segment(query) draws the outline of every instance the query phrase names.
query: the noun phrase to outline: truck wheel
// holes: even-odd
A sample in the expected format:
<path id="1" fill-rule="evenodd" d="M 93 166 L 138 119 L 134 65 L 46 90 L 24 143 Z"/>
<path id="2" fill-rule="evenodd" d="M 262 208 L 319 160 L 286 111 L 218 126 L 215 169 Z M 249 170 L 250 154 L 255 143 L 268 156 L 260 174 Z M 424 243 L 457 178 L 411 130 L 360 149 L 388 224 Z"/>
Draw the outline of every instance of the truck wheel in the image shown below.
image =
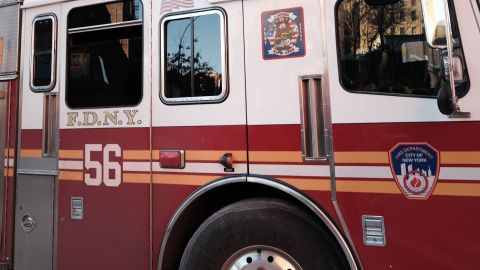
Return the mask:
<path id="1" fill-rule="evenodd" d="M 188 244 L 181 259 L 180 270 L 190 270 L 194 269 L 203 270 L 245 270 L 249 269 L 258 270 L 295 270 L 348 269 L 348 265 L 341 249 L 325 227 L 303 210 L 287 202 L 275 199 L 249 199 L 234 203 L 219 210 L 206 220 L 193 235 Z"/>

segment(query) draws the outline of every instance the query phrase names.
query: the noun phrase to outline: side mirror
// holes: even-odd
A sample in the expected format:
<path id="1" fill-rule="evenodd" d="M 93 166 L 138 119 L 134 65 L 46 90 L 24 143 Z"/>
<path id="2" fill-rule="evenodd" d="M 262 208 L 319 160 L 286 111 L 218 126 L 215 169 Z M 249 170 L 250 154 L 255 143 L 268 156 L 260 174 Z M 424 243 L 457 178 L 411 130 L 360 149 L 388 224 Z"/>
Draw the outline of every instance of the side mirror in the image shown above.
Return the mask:
<path id="1" fill-rule="evenodd" d="M 446 81 L 442 79 L 440 83 L 440 85 L 437 96 L 437 104 L 440 112 L 445 115 L 450 115 L 454 112 L 454 108 L 452 100 L 452 92 L 450 88 L 450 84 Z"/>
<path id="2" fill-rule="evenodd" d="M 445 51 L 446 55 L 443 59 L 443 65 L 445 69 L 445 78 L 441 81 L 437 97 L 437 104 L 441 113 L 447 115 L 451 118 L 468 118 L 471 116 L 469 112 L 462 112 L 457 103 L 456 85 L 455 81 L 458 79 L 463 81 L 464 73 L 461 59 L 454 58 L 454 42 L 452 34 L 452 30 L 448 5 L 447 0 L 421 0 L 424 19 L 426 40 L 427 44 L 434 49 Z"/>
<path id="3" fill-rule="evenodd" d="M 439 49 L 443 49 L 447 48 L 447 37 L 446 24 L 448 20 L 446 12 L 445 1 L 443 0 L 422 0 L 422 10 L 424 19 L 426 40 L 429 46 L 433 48 Z"/>

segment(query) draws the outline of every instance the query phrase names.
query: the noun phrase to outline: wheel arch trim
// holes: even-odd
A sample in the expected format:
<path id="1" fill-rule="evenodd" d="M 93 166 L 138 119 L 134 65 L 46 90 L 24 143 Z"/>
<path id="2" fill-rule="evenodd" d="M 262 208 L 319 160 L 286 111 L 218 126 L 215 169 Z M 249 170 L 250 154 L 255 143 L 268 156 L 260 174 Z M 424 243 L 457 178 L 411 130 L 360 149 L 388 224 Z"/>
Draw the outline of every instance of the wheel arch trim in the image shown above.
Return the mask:
<path id="1" fill-rule="evenodd" d="M 164 254 L 166 250 L 170 235 L 178 220 L 191 203 L 203 195 L 219 187 L 232 184 L 241 183 L 249 183 L 263 185 L 280 191 L 292 197 L 310 209 L 327 227 L 333 235 L 344 253 L 349 265 L 352 270 L 360 269 L 351 248 L 331 219 L 327 216 L 323 210 L 318 207 L 315 203 L 293 187 L 280 181 L 273 179 L 260 176 L 243 176 L 223 178 L 212 182 L 200 188 L 194 192 L 180 205 L 171 218 L 165 230 L 160 249 L 157 269 L 160 270 L 164 262 Z"/>

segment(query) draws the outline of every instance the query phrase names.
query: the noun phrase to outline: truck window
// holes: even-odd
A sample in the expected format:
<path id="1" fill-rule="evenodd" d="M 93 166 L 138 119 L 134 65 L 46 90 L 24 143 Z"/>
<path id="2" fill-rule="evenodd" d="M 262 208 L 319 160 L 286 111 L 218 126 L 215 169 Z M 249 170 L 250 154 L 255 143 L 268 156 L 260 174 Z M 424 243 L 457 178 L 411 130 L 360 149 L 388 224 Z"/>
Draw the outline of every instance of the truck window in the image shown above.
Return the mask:
<path id="1" fill-rule="evenodd" d="M 67 75 L 66 100 L 67 104 L 70 108 L 83 108 L 133 106 L 139 103 L 142 97 L 143 44 L 142 39 L 142 4 L 137 0 L 128 0 L 126 1 L 95 5 L 72 9 L 68 16 Z"/>
<path id="2" fill-rule="evenodd" d="M 53 15 L 42 15 L 34 19 L 33 24 L 32 52 L 33 52 L 31 64 L 30 85 L 32 91 L 49 91 L 53 89 L 55 84 L 56 56 L 55 48 L 56 46 L 56 17 Z"/>
<path id="3" fill-rule="evenodd" d="M 200 12 L 167 16 L 161 22 L 163 31 L 162 44 L 162 100 L 166 103 L 180 103 L 221 101 L 226 96 L 227 84 L 225 78 L 226 71 L 224 21 L 224 14 L 219 9 Z"/>
<path id="4" fill-rule="evenodd" d="M 338 4 L 336 13 L 337 23 L 337 39 L 340 80 L 341 84 L 347 91 L 363 93 L 412 96 L 423 97 L 435 97 L 440 81 L 444 76 L 445 72 L 442 61 L 447 51 L 435 50 L 426 45 L 421 1 L 401 0 L 394 4 L 379 6 L 370 6 L 363 0 L 341 0 Z M 458 30 L 454 16 L 455 12 L 451 12 L 455 45 L 454 52 L 463 58 L 463 54 Z M 463 81 L 457 83 L 457 95 L 462 98 L 466 93 L 469 87 L 468 76 L 464 65 L 465 72 Z"/>

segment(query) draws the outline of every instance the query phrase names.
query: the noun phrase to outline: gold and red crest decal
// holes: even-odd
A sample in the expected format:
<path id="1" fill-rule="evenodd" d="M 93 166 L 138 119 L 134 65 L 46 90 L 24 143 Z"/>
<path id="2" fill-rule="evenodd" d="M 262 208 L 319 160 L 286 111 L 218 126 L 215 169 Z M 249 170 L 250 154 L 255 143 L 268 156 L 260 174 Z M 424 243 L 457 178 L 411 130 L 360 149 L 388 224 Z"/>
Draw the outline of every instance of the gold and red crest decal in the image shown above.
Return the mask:
<path id="1" fill-rule="evenodd" d="M 432 193 L 435 187 L 439 174 L 440 168 L 439 164 L 440 154 L 437 150 L 427 143 L 399 143 L 389 151 L 389 161 L 391 170 L 394 178 L 399 188 L 408 199 L 427 199 Z"/>
<path id="2" fill-rule="evenodd" d="M 287 9 L 262 12 L 262 29 L 263 51 L 263 58 L 266 60 L 271 60 L 295 57 L 301 57 L 305 56 L 305 40 L 304 33 L 303 10 L 301 6 Z"/>

